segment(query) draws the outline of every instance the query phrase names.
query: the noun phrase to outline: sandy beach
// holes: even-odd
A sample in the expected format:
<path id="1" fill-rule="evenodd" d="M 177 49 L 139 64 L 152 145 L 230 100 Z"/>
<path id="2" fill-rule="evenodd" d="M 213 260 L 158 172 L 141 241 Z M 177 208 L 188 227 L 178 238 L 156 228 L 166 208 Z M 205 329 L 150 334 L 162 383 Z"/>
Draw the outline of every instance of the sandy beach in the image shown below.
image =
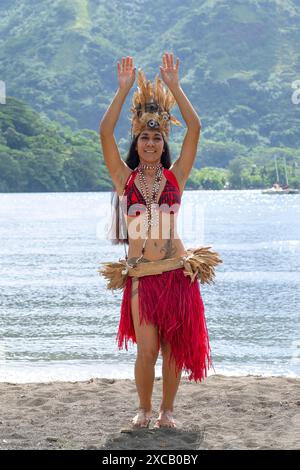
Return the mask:
<path id="1" fill-rule="evenodd" d="M 82 382 L 61 382 L 18 384 L 0 383 L 0 449 L 187 449 L 191 450 L 204 449 L 300 449 L 300 378 L 248 376 L 234 377 L 224 376 L 216 374 L 209 377 L 202 383 L 189 382 L 186 378 L 182 378 L 176 399 L 174 414 L 177 424 L 177 429 L 152 429 L 158 412 L 162 388 L 162 378 L 155 378 L 153 398 L 153 418 L 148 429 L 131 429 L 130 421 L 136 411 L 138 403 L 134 380 L 92 379 Z"/>

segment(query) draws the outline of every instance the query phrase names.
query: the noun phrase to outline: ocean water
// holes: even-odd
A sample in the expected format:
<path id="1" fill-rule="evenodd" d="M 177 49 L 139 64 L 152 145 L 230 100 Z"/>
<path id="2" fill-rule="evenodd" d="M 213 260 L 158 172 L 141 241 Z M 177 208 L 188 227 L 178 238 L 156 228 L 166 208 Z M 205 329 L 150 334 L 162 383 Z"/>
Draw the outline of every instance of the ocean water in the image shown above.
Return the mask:
<path id="1" fill-rule="evenodd" d="M 17 382 L 32 382 L 56 380 L 83 380 L 94 377 L 134 378 L 136 346 L 131 344 L 128 351 L 118 349 L 116 340 L 122 292 L 106 291 L 104 279 L 97 272 L 100 261 L 117 260 L 125 254 L 122 246 L 113 246 L 105 237 L 105 229 L 110 217 L 110 192 L 90 192 L 86 193 L 38 193 L 0 194 L 0 381 Z M 214 368 L 208 374 L 300 376 L 300 195 L 263 195 L 259 190 L 245 191 L 185 191 L 178 219 L 178 232 L 186 248 L 202 245 L 211 246 L 220 253 L 224 263 L 217 267 L 215 284 L 200 286 L 210 338 Z M 161 375 L 161 356 L 156 363 L 156 376 Z"/>

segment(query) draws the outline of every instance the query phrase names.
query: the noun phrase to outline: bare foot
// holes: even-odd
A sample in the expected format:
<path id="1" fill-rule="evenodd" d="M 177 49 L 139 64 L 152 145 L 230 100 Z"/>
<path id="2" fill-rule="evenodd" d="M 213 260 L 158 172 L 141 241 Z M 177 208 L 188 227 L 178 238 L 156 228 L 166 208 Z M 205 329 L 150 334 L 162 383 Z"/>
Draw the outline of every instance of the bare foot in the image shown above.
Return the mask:
<path id="1" fill-rule="evenodd" d="M 160 428 L 164 427 L 171 428 L 175 428 L 177 427 L 171 410 L 165 410 L 163 411 L 161 410 L 154 426 L 154 428 Z"/>
<path id="2" fill-rule="evenodd" d="M 150 426 L 149 425 L 151 420 L 151 414 L 152 414 L 151 410 L 147 411 L 145 409 L 139 408 L 138 412 L 134 418 L 132 419 L 132 423 L 133 427 L 141 428 Z"/>

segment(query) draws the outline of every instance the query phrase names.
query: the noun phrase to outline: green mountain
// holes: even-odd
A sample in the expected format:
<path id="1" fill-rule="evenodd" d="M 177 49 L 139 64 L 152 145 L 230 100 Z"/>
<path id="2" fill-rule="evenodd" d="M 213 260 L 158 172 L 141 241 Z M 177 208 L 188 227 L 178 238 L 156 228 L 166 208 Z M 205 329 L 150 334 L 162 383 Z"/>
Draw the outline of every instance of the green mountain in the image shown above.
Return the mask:
<path id="1" fill-rule="evenodd" d="M 295 185 L 299 187 L 300 104 L 292 103 L 293 83 L 300 78 L 299 64 L 300 46 L 300 2 L 288 0 L 281 2 L 274 0 L 187 0 L 183 2 L 171 0 L 167 3 L 159 0 L 152 4 L 143 0 L 122 1 L 76 0 L 0 0 L 0 79 L 6 82 L 7 95 L 20 99 L 38 112 L 76 132 L 83 128 L 97 131 L 99 123 L 118 86 L 116 65 L 122 56 L 130 55 L 134 57 L 136 66 L 143 68 L 148 78 L 152 80 L 159 71 L 163 51 L 172 51 L 180 60 L 180 78 L 182 86 L 200 116 L 203 126 L 202 138 L 191 185 L 201 186 L 200 167 L 230 169 L 230 164 L 240 169 L 239 175 L 256 165 L 257 176 L 267 172 L 268 178 L 259 177 L 255 184 L 262 188 L 272 178 L 274 154 L 286 156 L 288 169 Z M 127 149 L 130 135 L 129 110 L 134 86 L 122 111 L 116 130 L 116 136 L 122 149 Z M 185 130 L 176 128 L 171 133 L 173 156 L 177 156 Z M 174 114 L 181 120 L 180 111 L 175 107 Z M 246 179 L 244 174 L 240 184 L 245 184 Z"/>
<path id="2" fill-rule="evenodd" d="M 0 106 L 0 192 L 37 192 L 60 191 L 86 191 L 107 190 L 111 189 L 111 181 L 100 153 L 98 136 L 95 131 L 83 129 L 76 132 L 67 127 L 49 120 L 46 116 L 33 110 L 26 104 L 14 98 L 8 98 L 6 104 Z"/>

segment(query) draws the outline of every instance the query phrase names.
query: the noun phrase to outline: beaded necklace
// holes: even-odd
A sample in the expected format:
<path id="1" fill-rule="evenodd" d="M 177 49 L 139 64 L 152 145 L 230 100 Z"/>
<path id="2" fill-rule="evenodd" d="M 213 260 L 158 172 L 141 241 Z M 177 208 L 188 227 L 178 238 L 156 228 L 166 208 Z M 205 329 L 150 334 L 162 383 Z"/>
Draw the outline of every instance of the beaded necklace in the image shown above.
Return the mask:
<path id="1" fill-rule="evenodd" d="M 128 256 L 124 242 L 126 264 L 131 267 L 134 267 L 144 256 L 146 243 L 148 239 L 150 230 L 152 226 L 157 226 L 159 222 L 159 216 L 158 212 L 154 213 L 154 218 L 152 213 L 153 205 L 157 203 L 157 197 L 162 179 L 163 175 L 163 165 L 160 163 L 156 165 L 142 164 L 140 163 L 138 166 L 138 173 L 141 190 L 141 192 L 146 202 L 146 206 L 147 216 L 144 220 L 144 227 L 147 231 L 146 233 L 146 237 L 143 244 L 142 251 L 141 255 L 135 261 L 134 265 L 127 264 Z M 151 195 L 150 194 L 144 173 L 144 169 L 155 169 L 155 177 Z"/>

